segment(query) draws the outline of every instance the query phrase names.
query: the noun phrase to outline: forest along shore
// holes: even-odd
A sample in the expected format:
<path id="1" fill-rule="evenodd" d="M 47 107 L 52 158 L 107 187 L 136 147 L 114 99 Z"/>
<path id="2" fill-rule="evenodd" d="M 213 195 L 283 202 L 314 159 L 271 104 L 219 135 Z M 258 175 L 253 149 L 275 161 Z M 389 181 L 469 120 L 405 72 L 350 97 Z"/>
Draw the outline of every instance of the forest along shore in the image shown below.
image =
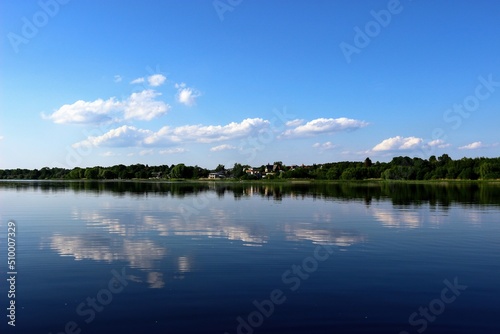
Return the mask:
<path id="1" fill-rule="evenodd" d="M 454 160 L 446 154 L 439 157 L 432 156 L 428 159 L 412 158 L 405 156 L 394 157 L 390 162 L 372 162 L 370 158 L 357 162 L 346 161 L 307 165 L 286 165 L 279 161 L 269 164 L 258 166 L 244 165 L 237 163 L 230 167 L 220 164 L 213 170 L 197 166 L 189 166 L 183 163 L 168 165 L 151 166 L 142 164 L 135 164 L 127 166 L 121 164 L 108 167 L 97 166 L 91 167 L 76 167 L 72 169 L 53 167 L 44 167 L 40 169 L 0 169 L 0 179 L 17 180 L 130 180 L 138 179 L 145 180 L 234 180 L 240 181 L 251 180 L 342 180 L 346 181 L 379 179 L 386 180 L 500 180 L 500 158 L 462 158 L 458 160 Z"/>

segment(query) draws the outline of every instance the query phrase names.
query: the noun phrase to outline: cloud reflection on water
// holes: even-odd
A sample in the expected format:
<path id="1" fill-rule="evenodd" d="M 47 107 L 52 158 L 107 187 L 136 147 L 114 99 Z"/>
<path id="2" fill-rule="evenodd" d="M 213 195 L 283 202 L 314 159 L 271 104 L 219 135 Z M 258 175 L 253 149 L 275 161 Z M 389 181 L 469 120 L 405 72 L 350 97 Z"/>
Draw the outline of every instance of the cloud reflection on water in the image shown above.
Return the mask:
<path id="1" fill-rule="evenodd" d="M 165 261 L 172 263 L 172 279 L 184 279 L 185 275 L 193 271 L 193 257 L 197 254 L 187 253 L 169 252 L 170 244 L 179 238 L 186 237 L 193 241 L 217 239 L 239 242 L 241 246 L 262 246 L 269 242 L 272 236 L 278 234 L 284 235 L 287 241 L 307 241 L 316 244 L 325 244 L 346 247 L 363 241 L 363 237 L 358 233 L 332 228 L 331 215 L 320 212 L 312 214 L 311 223 L 299 223 L 292 220 L 284 224 L 279 224 L 273 221 L 273 217 L 268 217 L 266 221 L 247 219 L 231 208 L 209 207 L 193 219 L 186 221 L 170 206 L 159 206 L 154 209 L 142 210 L 132 207 L 127 210 L 113 210 L 108 201 L 100 201 L 101 205 L 96 205 L 89 209 L 76 204 L 71 210 L 72 220 L 84 230 L 75 234 L 56 232 L 49 239 L 48 244 L 51 249 L 62 256 L 70 256 L 78 260 L 104 261 L 110 263 L 116 261 L 126 261 L 130 267 L 145 273 L 134 277 L 135 281 L 146 282 L 150 288 L 165 288 Z M 264 218 L 267 214 L 263 212 L 259 217 Z M 280 220 L 287 219 L 283 216 Z M 228 199 L 233 203 L 234 199 Z"/>
<path id="2" fill-rule="evenodd" d="M 206 242 L 210 239 L 226 240 L 241 246 L 263 246 L 279 239 L 289 242 L 304 242 L 337 246 L 344 249 L 367 240 L 367 235 L 348 226 L 353 219 L 362 219 L 379 221 L 382 227 L 413 229 L 420 228 L 425 225 L 438 227 L 451 219 L 448 207 L 437 211 L 431 202 L 428 207 L 392 203 L 386 198 L 378 198 L 374 201 L 370 200 L 323 197 L 324 193 L 311 193 L 309 188 L 285 189 L 281 186 L 253 186 L 219 190 L 211 186 L 209 192 L 215 192 L 220 196 L 206 196 L 207 202 L 189 219 L 185 219 L 179 209 L 180 205 L 195 200 L 202 192 L 179 197 L 154 194 L 147 196 L 124 196 L 119 199 L 104 192 L 95 197 L 85 197 L 86 205 L 77 200 L 73 201 L 70 213 L 71 219 L 80 230 L 71 234 L 57 231 L 49 239 L 48 246 L 60 255 L 73 257 L 77 260 L 88 260 L 109 262 L 126 261 L 129 267 L 144 272 L 139 281 L 147 282 L 151 288 L 163 288 L 165 284 L 165 262 L 169 263 L 173 279 L 180 279 L 196 269 L 194 258 L 199 254 L 185 246 L 180 250 L 172 251 L 172 244 L 186 238 L 194 242 Z M 472 224 L 481 224 L 481 215 L 476 212 L 469 212 Z M 81 192 L 76 194 L 77 199 L 83 200 Z"/>

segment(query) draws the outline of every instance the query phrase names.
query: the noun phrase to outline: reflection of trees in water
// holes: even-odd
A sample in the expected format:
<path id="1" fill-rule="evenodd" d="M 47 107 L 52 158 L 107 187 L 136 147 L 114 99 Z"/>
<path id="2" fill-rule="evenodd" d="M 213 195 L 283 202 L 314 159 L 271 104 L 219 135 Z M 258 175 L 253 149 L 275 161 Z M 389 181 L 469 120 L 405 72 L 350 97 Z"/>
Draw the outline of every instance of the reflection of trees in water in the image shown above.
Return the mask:
<path id="1" fill-rule="evenodd" d="M 181 198 L 207 192 L 215 192 L 218 197 L 232 196 L 236 199 L 252 196 L 259 196 L 277 201 L 281 201 L 284 197 L 347 200 L 362 200 L 369 206 L 373 200 L 378 201 L 385 198 L 391 200 L 393 204 L 402 205 L 420 205 L 425 203 L 447 207 L 454 202 L 465 204 L 487 204 L 500 205 L 500 184 L 466 182 L 462 183 L 454 182 L 428 183 L 388 182 L 372 182 L 352 183 L 348 182 L 328 183 L 279 183 L 275 184 L 257 183 L 247 183 L 198 182 L 194 183 L 184 182 L 135 182 L 131 181 L 113 182 L 78 181 L 74 182 L 47 182 L 34 181 L 30 182 L 0 182 L 0 188 L 6 188 L 15 189 L 19 191 L 37 189 L 43 192 L 56 192 L 65 191 L 101 193 L 111 193 L 118 196 L 130 195 L 145 196 L 169 196 Z"/>

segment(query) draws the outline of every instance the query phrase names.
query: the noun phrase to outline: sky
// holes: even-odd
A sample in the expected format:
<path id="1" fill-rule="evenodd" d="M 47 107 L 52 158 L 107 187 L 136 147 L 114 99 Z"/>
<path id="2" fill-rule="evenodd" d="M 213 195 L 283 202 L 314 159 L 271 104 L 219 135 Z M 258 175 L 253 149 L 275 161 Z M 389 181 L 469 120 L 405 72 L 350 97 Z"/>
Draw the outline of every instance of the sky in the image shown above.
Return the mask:
<path id="1" fill-rule="evenodd" d="M 84 167 L 139 163 L 153 165 L 186 163 L 212 169 L 221 164 L 231 167 L 235 162 L 254 166 L 281 161 L 286 165 L 349 161 L 390 161 L 394 156 L 427 157 L 447 154 L 453 157 L 500 157 L 500 32 L 500 3 L 496 1 L 430 0 L 337 1 L 233 0 L 104 1 L 90 0 L 5 0 L 0 3 L 0 149 L 0 168 Z"/>

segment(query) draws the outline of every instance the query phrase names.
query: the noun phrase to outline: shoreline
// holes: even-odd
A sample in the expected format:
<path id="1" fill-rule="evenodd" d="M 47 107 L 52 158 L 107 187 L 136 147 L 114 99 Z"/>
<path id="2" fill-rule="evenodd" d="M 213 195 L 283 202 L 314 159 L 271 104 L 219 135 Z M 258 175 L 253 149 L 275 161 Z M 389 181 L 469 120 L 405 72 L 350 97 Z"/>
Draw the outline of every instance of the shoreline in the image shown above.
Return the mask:
<path id="1" fill-rule="evenodd" d="M 419 180 L 394 180 L 376 179 L 354 180 L 326 180 L 304 179 L 293 179 L 251 180 L 224 179 L 207 179 L 103 179 L 15 179 L 0 179 L 0 183 L 14 182 L 18 183 L 41 182 L 54 182 L 61 183 L 66 182 L 70 183 L 83 182 L 112 183 L 156 183 L 175 184 L 206 183 L 229 184 L 371 184 L 391 184 L 395 183 L 408 184 L 471 184 L 496 184 L 500 185 L 500 179 L 471 180 L 453 179 Z"/>

